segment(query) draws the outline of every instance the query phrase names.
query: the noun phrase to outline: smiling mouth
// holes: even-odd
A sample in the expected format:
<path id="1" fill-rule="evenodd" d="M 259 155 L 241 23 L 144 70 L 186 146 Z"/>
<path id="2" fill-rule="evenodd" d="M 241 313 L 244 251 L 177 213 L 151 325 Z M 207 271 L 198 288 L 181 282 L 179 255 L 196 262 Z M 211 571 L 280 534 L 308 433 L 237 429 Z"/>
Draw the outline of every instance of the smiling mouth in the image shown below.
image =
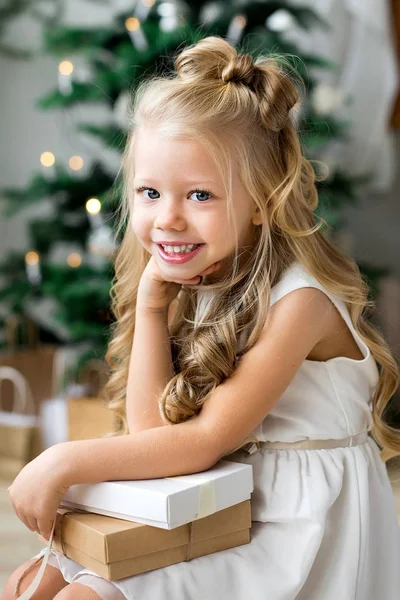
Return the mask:
<path id="1" fill-rule="evenodd" d="M 166 250 L 166 247 L 170 248 L 174 248 L 175 246 L 174 245 L 158 244 L 156 245 L 166 254 L 170 256 L 182 256 L 188 254 L 189 254 L 194 251 L 201 246 L 205 245 L 203 244 L 188 244 L 191 248 L 182 251 L 176 252 L 175 250 L 171 251 L 170 250 Z"/>
<path id="2" fill-rule="evenodd" d="M 161 244 L 157 244 L 159 254 L 164 261 L 173 264 L 178 264 L 186 262 L 194 258 L 201 250 L 201 248 L 206 244 L 199 244 L 194 246 L 191 250 L 182 252 L 167 252 Z"/>

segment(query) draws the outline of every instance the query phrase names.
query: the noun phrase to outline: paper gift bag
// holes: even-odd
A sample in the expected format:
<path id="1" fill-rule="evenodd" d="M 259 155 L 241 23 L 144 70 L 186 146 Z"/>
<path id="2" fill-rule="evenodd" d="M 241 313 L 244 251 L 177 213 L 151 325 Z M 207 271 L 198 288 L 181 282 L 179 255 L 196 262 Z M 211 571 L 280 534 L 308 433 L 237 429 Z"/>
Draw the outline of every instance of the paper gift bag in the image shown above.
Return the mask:
<path id="1" fill-rule="evenodd" d="M 44 401 L 41 406 L 40 413 L 43 445 L 45 449 L 53 445 L 69 441 L 99 438 L 118 431 L 118 419 L 115 413 L 110 409 L 98 397 L 82 397 L 76 398 L 59 396 Z"/>
<path id="2" fill-rule="evenodd" d="M 56 380 L 57 375 L 61 378 L 62 374 L 57 373 L 59 348 L 54 345 L 41 344 L 35 347 L 15 350 L 8 350 L 0 353 L 0 366 L 5 366 L 12 367 L 21 373 L 27 380 L 31 389 L 34 401 L 34 409 L 31 414 L 39 415 L 41 403 L 54 395 L 59 384 Z M 3 410 L 11 410 L 13 405 L 12 395 L 13 389 L 6 381 L 2 393 L 2 406 Z"/>
<path id="3" fill-rule="evenodd" d="M 86 362 L 81 368 L 78 374 L 78 385 L 70 387 L 67 400 L 68 428 L 68 440 L 72 441 L 96 438 L 101 437 L 109 433 L 116 433 L 118 426 L 118 422 L 116 414 L 113 410 L 109 409 L 105 400 L 101 397 L 101 392 L 107 380 L 107 366 L 105 362 L 97 359 L 93 359 Z M 75 391 L 76 397 L 74 397 L 73 391 Z"/>
<path id="4" fill-rule="evenodd" d="M 151 526 L 100 515 L 81 512 L 69 514 L 68 509 L 59 508 L 57 512 L 55 531 L 52 545 L 54 549 L 108 580 L 115 580 L 160 568 L 230 548 L 250 543 L 251 513 L 250 499 L 203 518 L 170 530 L 166 530 Z M 39 534 L 39 540 L 46 542 Z"/>
<path id="5" fill-rule="evenodd" d="M 7 480 L 15 478 L 22 468 L 42 452 L 42 448 L 39 418 L 35 414 L 35 407 L 31 389 L 26 378 L 17 370 L 8 366 L 0 366 L 0 477 Z M 14 388 L 12 411 L 4 411 L 2 405 L 2 385 L 5 380 L 11 381 Z"/>
<path id="6" fill-rule="evenodd" d="M 107 407 L 102 399 L 95 397 L 87 397 L 71 398 L 66 398 L 67 406 L 67 428 L 69 441 L 98 438 L 103 436 L 108 433 L 116 432 L 118 423 L 116 413 Z"/>

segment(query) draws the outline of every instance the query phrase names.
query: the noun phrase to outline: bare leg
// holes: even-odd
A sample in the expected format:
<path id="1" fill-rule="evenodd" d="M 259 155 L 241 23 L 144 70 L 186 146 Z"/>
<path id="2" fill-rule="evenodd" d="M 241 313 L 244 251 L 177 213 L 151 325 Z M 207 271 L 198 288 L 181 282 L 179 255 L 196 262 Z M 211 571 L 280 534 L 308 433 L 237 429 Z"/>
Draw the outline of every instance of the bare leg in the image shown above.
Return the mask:
<path id="1" fill-rule="evenodd" d="M 87 574 L 83 574 L 82 576 L 79 576 L 78 580 L 73 582 L 63 589 L 55 596 L 54 600 L 126 600 L 125 595 L 111 582 L 102 578 Z"/>
<path id="2" fill-rule="evenodd" d="M 104 600 L 101 596 L 96 593 L 91 587 L 75 582 L 68 585 L 66 589 L 59 592 L 54 598 L 54 600 L 65 600 L 69 599 L 80 600 Z"/>
<path id="3" fill-rule="evenodd" d="M 0 600 L 14 600 L 20 596 L 29 587 L 37 573 L 41 565 L 41 560 L 37 562 L 36 559 L 31 559 L 18 567 L 11 575 L 7 581 L 1 596 Z M 53 600 L 54 596 L 68 584 L 64 579 L 59 569 L 54 566 L 47 564 L 41 581 L 36 591 L 32 596 L 31 600 Z M 36 564 L 23 575 L 24 571 L 35 562 Z M 16 588 L 18 582 L 18 588 L 16 593 Z"/>

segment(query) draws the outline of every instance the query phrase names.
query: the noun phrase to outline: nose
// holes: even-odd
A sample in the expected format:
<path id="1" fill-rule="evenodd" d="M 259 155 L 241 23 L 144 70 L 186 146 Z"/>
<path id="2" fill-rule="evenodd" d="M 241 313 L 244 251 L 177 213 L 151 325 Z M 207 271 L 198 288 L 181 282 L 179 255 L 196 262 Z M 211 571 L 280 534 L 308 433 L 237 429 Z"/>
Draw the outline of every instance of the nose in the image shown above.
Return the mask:
<path id="1" fill-rule="evenodd" d="M 157 213 L 154 224 L 155 228 L 166 230 L 170 229 L 183 230 L 186 226 L 186 222 L 181 205 L 172 198 L 168 199 L 163 199 L 157 208 Z"/>

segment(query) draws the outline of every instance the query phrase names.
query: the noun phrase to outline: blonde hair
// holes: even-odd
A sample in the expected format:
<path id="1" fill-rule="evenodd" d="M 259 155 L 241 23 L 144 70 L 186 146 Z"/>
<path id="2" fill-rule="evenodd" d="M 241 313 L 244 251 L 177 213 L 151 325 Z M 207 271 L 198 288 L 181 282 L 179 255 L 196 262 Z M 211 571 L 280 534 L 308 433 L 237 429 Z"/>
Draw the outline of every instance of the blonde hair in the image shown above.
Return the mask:
<path id="1" fill-rule="evenodd" d="M 260 56 L 255 60 L 248 54 L 239 54 L 233 46 L 219 36 L 209 36 L 182 50 L 175 58 L 175 74 L 153 77 L 140 83 L 134 96 L 131 112 L 131 124 L 123 159 L 124 189 L 118 233 L 125 227 L 131 216 L 135 142 L 138 129 L 149 124 L 165 135 L 187 137 L 202 142 L 214 158 L 222 175 L 230 208 L 232 195 L 231 176 L 234 161 L 250 198 L 260 211 L 261 225 L 254 225 L 254 246 L 250 249 L 236 247 L 232 272 L 217 283 L 207 286 L 214 291 L 205 318 L 196 325 L 197 286 L 183 287 L 179 295 L 178 309 L 170 328 L 175 374 L 165 387 L 159 399 L 160 416 L 165 424 L 176 424 L 194 418 L 216 388 L 233 373 L 238 357 L 237 340 L 242 329 L 249 333 L 242 354 L 257 342 L 267 317 L 271 288 L 279 279 L 284 269 L 296 259 L 329 290 L 347 303 L 354 326 L 380 366 L 379 380 L 373 399 L 373 437 L 383 449 L 382 459 L 400 454 L 400 432 L 383 421 L 382 413 L 399 384 L 398 367 L 383 337 L 363 316 L 363 311 L 375 305 L 368 297 L 368 288 L 355 262 L 335 247 L 321 230 L 328 223 L 320 217 L 317 224 L 313 213 L 318 204 L 315 173 L 310 161 L 305 158 L 296 128 L 295 117 L 302 104 L 303 82 L 299 77 L 289 75 L 283 55 Z M 134 332 L 136 300 L 139 281 L 151 255 L 138 241 L 131 226 L 127 225 L 116 260 L 114 281 L 111 293 L 113 312 L 116 318 L 106 357 L 111 373 L 104 391 L 110 408 L 116 411 L 121 423 L 119 434 L 128 434 L 125 408 L 129 361 Z M 257 439 L 250 435 L 229 454 Z"/>

